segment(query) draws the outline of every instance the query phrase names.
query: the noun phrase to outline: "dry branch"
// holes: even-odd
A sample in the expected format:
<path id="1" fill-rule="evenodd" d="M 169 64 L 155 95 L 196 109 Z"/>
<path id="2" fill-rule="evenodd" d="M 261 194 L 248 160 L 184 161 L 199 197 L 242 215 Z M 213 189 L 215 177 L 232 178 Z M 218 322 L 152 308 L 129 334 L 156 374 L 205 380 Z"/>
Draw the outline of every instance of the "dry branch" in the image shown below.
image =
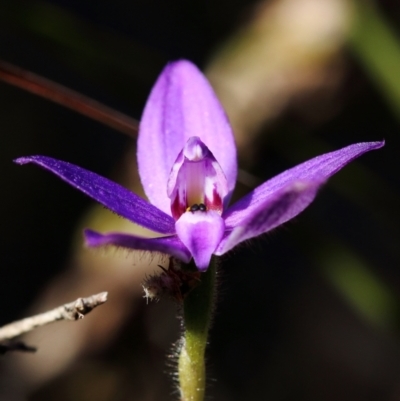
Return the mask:
<path id="1" fill-rule="evenodd" d="M 0 328 L 0 342 L 12 339 L 23 334 L 31 331 L 36 328 L 61 320 L 77 320 L 82 318 L 96 307 L 106 302 L 108 294 L 107 291 L 84 298 L 79 298 L 72 302 L 65 304 L 47 312 L 23 319 L 6 325 Z"/>

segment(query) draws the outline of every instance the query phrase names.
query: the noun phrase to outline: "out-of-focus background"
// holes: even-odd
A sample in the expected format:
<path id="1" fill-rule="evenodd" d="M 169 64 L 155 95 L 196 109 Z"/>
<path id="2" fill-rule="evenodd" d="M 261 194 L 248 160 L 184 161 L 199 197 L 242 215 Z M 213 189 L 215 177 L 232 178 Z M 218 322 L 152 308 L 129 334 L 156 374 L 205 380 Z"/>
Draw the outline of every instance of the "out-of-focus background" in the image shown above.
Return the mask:
<path id="1" fill-rule="evenodd" d="M 358 159 L 329 181 L 310 208 L 283 227 L 224 256 L 220 271 L 219 298 L 208 350 L 209 400 L 400 401 L 400 181 L 398 172 L 400 165 L 400 6 L 397 1 L 303 0 L 243 1 L 116 0 L 78 1 L 0 0 L 0 59 L 13 63 L 90 96 L 138 119 L 152 84 L 167 61 L 182 58 L 190 59 L 206 72 L 232 121 L 238 147 L 240 170 L 237 198 L 264 180 L 311 157 L 359 141 L 386 140 L 386 147 Z M 90 251 L 83 248 L 81 230 L 86 226 L 104 231 L 140 232 L 137 227 L 113 215 L 50 174 L 34 166 L 16 166 L 11 161 L 18 156 L 42 154 L 65 160 L 112 178 L 142 194 L 136 171 L 134 140 L 64 108 L 0 82 L 0 186 L 1 190 L 0 291 L 0 325 L 106 289 L 110 292 L 109 302 L 78 323 L 61 322 L 38 330 L 24 340 L 40 349 L 35 355 L 10 353 L 0 358 L 0 399 L 6 401 L 39 400 L 80 401 L 171 400 L 177 398 L 168 372 L 173 362 L 173 344 L 180 334 L 175 305 L 167 300 L 148 305 L 142 297 L 141 280 L 167 261 L 141 253 L 117 251 Z"/>

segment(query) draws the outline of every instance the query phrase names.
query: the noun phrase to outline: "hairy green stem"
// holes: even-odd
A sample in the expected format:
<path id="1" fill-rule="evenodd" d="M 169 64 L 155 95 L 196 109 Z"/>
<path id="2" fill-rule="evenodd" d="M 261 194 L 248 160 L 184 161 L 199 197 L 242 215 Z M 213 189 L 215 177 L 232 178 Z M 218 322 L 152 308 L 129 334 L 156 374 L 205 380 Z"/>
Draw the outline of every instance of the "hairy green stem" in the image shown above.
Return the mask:
<path id="1" fill-rule="evenodd" d="M 183 311 L 184 335 L 179 356 L 178 367 L 179 383 L 182 401 L 203 401 L 204 397 L 206 380 L 205 363 L 205 351 L 215 295 L 216 262 L 214 256 L 207 271 L 201 274 L 201 282 L 184 298 Z"/>

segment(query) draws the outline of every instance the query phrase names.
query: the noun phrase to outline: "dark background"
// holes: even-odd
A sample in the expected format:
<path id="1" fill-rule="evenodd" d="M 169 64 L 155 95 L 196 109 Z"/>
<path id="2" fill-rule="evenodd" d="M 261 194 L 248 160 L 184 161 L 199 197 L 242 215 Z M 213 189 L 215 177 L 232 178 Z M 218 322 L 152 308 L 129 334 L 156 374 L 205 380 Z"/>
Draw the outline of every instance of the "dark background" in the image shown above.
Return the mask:
<path id="1" fill-rule="evenodd" d="M 314 204 L 295 220 L 225 257 L 221 266 L 219 302 L 211 333 L 208 354 L 210 377 L 209 400 L 400 400 L 399 263 L 400 215 L 398 103 L 388 95 L 390 91 L 371 73 L 366 60 L 358 57 L 354 43 L 348 42 L 339 53 L 345 70 L 324 118 L 313 117 L 315 101 L 300 107 L 287 107 L 275 118 L 259 128 L 251 146 L 255 149 L 252 163 L 242 162 L 247 171 L 263 180 L 310 157 L 359 141 L 386 140 L 385 148 L 364 156 L 335 177 L 324 187 Z M 188 58 L 204 69 L 224 43 L 257 14 L 256 3 L 247 1 L 100 1 L 95 2 L 69 1 L 0 1 L 0 58 L 86 94 L 139 120 L 149 89 L 168 60 Z M 0 82 L 0 178 L 1 198 L 0 325 L 22 317 L 50 283 L 70 268 L 72 236 L 79 221 L 94 203 L 44 171 L 30 166 L 20 167 L 11 163 L 14 158 L 25 155 L 43 154 L 71 162 L 106 176 L 118 175 L 123 157 L 134 144 L 134 140 L 62 107 Z M 92 352 L 81 352 L 55 377 L 26 389 L 26 397 L 33 400 L 109 400 L 172 399 L 172 390 L 167 381 L 159 384 L 169 347 L 155 349 L 148 341 L 148 330 L 164 331 L 168 321 L 146 327 L 147 312 L 175 308 L 166 301 L 147 306 L 139 299 L 140 305 L 123 323 L 115 326 L 113 339 Z M 399 32 L 400 6 L 394 1 L 380 1 L 377 11 L 396 36 Z M 2 357 L 0 374 L 6 376 L 15 354 Z M 99 310 L 80 324 L 89 324 L 89 319 L 106 319 Z M 178 331 L 173 312 L 169 312 L 173 337 Z M 161 386 L 164 395 L 151 393 L 150 386 Z M 8 399 L 24 399 L 25 395 L 8 392 Z M 400 81 L 400 65 L 388 65 L 388 70 L 397 71 Z M 46 348 L 46 334 L 43 330 L 40 346 Z M 138 384 L 134 375 L 143 376 L 147 378 Z"/>

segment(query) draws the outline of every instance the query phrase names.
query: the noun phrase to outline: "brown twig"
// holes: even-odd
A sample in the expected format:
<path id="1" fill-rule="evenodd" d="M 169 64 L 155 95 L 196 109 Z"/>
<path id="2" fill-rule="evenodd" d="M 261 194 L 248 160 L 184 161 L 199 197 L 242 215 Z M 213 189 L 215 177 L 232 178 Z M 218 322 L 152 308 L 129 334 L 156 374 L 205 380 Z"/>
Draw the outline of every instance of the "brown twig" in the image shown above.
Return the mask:
<path id="1" fill-rule="evenodd" d="M 38 75 L 6 62 L 0 60 L 0 80 L 28 91 L 36 95 L 43 97 L 108 126 L 132 137 L 136 137 L 139 125 L 138 121 L 97 101 L 68 88 Z"/>
<path id="2" fill-rule="evenodd" d="M 65 304 L 47 312 L 23 319 L 6 325 L 0 328 L 0 342 L 12 339 L 23 334 L 31 331 L 36 328 L 61 320 L 77 320 L 82 318 L 96 307 L 106 302 L 108 294 L 107 292 L 103 292 L 84 298 L 80 298 L 70 303 Z"/>

